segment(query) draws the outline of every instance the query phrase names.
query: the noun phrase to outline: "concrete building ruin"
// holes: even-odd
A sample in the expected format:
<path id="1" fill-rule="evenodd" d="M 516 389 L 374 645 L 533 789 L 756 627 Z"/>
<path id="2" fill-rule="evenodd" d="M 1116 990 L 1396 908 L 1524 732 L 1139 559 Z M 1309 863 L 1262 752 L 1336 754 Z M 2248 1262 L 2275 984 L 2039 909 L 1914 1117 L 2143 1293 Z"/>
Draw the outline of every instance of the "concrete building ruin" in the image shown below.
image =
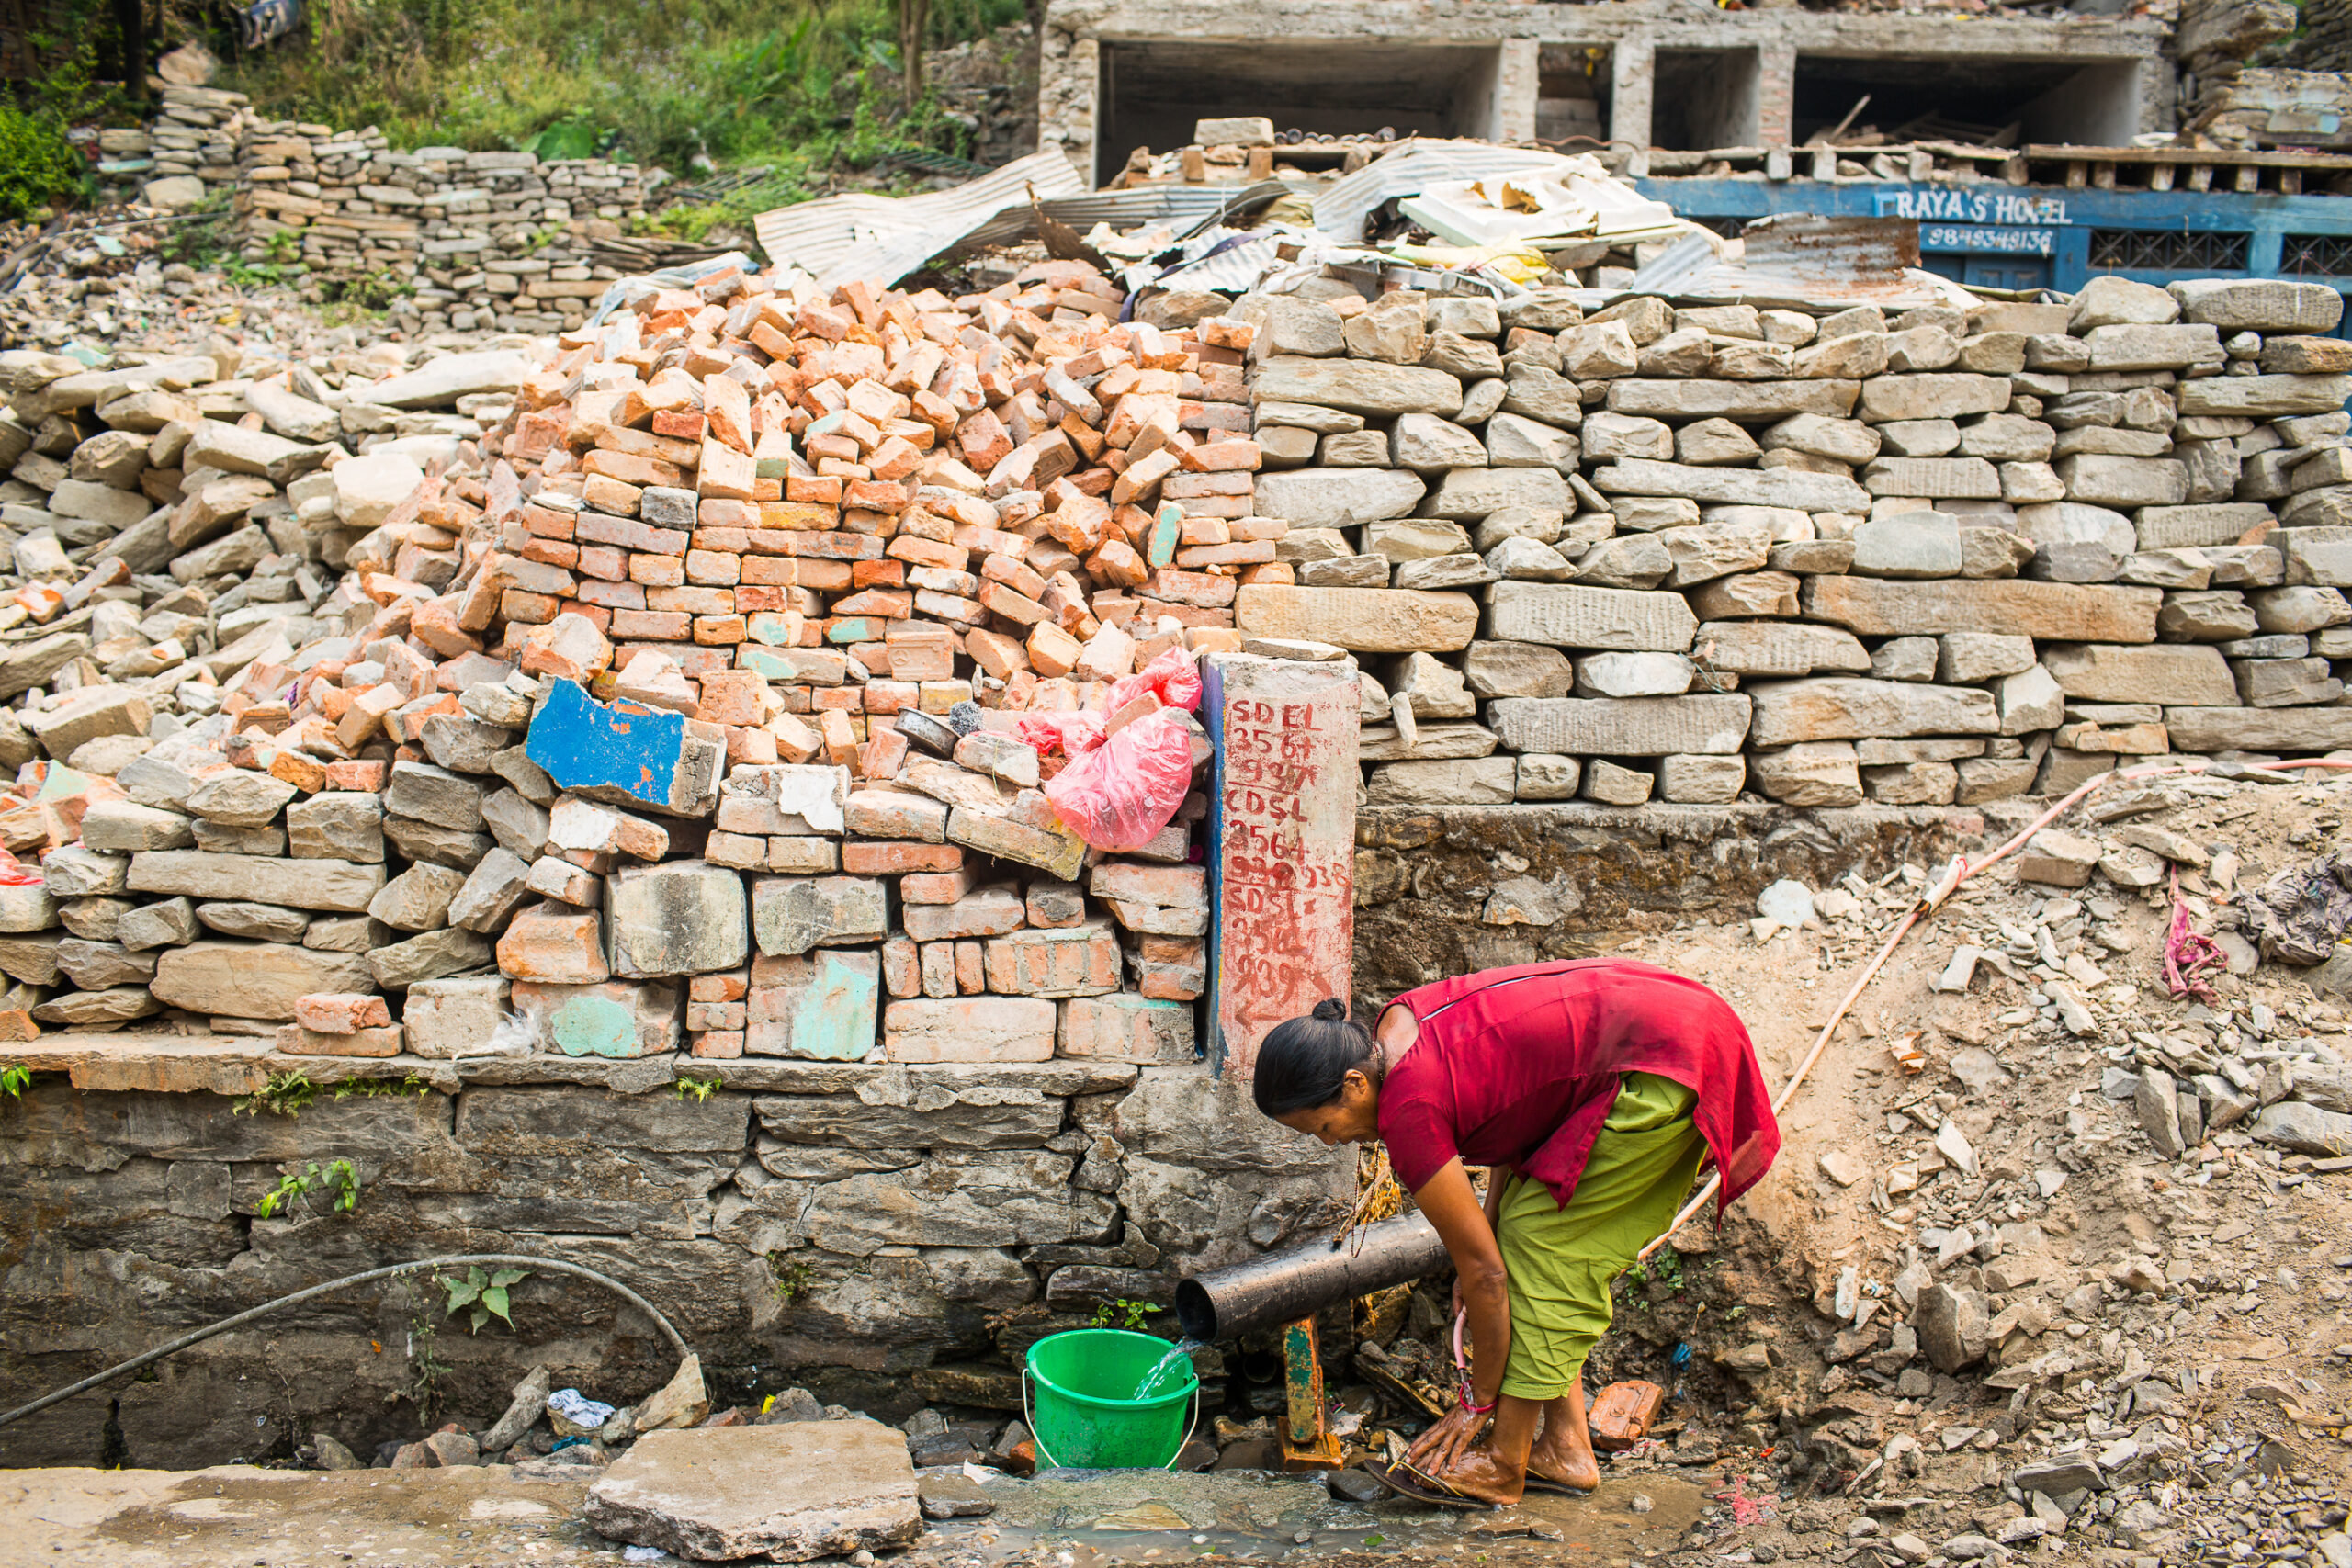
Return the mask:
<path id="1" fill-rule="evenodd" d="M 1522 141 L 1575 137 L 1669 151 L 1798 143 L 1839 121 L 1866 93 L 1883 120 L 1962 141 L 2009 128 L 2018 142 L 2128 145 L 2136 135 L 2176 129 L 2180 85 L 2171 25 L 2151 17 L 2076 14 L 2046 20 L 1932 13 L 1819 12 L 1778 6 L 1731 12 L 1687 0 L 1533 6 L 1486 0 L 1221 3 L 1173 8 L 1125 0 L 1072 0 L 1051 9 L 1041 64 L 1040 140 L 1102 181 L 1136 148 L 1182 145 L 1197 117 L 1255 113 L 1315 133 L 1399 132 Z"/>

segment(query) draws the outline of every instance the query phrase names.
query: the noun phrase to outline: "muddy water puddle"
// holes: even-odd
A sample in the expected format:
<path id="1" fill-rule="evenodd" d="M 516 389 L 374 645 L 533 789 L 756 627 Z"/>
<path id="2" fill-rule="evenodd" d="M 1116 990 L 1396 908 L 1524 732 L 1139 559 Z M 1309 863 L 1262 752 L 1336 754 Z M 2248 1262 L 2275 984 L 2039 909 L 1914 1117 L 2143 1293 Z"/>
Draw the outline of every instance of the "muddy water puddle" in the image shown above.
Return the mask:
<path id="1" fill-rule="evenodd" d="M 1591 1497 L 1531 1496 L 1515 1508 L 1453 1511 L 1392 1498 L 1363 1506 L 1333 1501 L 1318 1479 L 1262 1472 L 1051 1472 L 1033 1479 L 998 1478 L 985 1483 L 997 1512 L 984 1518 L 934 1523 L 922 1548 L 947 1562 L 1048 1561 L 1062 1568 L 1093 1568 L 1103 1563 L 1165 1564 L 1214 1556 L 1265 1561 L 1404 1557 L 1544 1562 L 1615 1568 L 1668 1547 L 1697 1519 L 1701 1491 L 1688 1482 L 1659 1474 L 1609 1481 Z"/>

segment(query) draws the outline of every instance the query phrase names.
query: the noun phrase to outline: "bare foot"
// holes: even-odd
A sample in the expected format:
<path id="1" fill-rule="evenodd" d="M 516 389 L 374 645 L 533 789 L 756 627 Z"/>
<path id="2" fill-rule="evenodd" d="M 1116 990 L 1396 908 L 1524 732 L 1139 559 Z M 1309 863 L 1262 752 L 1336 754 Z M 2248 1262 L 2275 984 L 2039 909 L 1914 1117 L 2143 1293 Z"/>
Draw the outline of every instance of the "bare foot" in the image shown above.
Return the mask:
<path id="1" fill-rule="evenodd" d="M 1529 1472 L 1546 1480 L 1582 1491 L 1596 1490 L 1601 1481 L 1597 1461 L 1588 1442 L 1555 1441 L 1548 1431 L 1532 1449 L 1528 1464 Z"/>
<path id="2" fill-rule="evenodd" d="M 1467 1450 L 1449 1470 L 1424 1472 L 1435 1479 L 1440 1479 L 1464 1495 L 1502 1507 L 1520 1502 L 1524 1489 L 1524 1473 L 1499 1461 L 1487 1446 L 1481 1445 Z"/>

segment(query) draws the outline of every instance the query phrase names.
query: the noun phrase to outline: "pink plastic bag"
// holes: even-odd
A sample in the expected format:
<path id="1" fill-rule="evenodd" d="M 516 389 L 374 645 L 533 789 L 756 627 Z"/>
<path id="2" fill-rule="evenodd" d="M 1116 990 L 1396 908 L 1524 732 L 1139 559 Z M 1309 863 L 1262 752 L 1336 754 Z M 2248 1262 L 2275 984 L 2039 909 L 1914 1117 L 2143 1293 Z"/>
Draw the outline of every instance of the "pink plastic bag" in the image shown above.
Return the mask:
<path id="1" fill-rule="evenodd" d="M 1164 710 L 1139 719 L 1072 761 L 1043 788 L 1060 818 L 1089 845 L 1110 852 L 1139 848 L 1168 825 L 1182 804 L 1190 786 L 1193 770 L 1190 736 L 1183 723 Z"/>
<path id="2" fill-rule="evenodd" d="M 1105 711 L 1114 715 L 1137 697 L 1148 693 L 1158 697 L 1163 707 L 1197 710 L 1202 694 L 1202 685 L 1193 654 L 1178 646 L 1164 651 L 1143 671 L 1114 682 Z"/>
<path id="3" fill-rule="evenodd" d="M 1051 711 L 1019 715 L 1016 726 L 1017 738 L 1043 756 L 1050 756 L 1057 750 L 1074 758 L 1102 743 L 1104 723 L 1101 715 L 1081 711 Z"/>

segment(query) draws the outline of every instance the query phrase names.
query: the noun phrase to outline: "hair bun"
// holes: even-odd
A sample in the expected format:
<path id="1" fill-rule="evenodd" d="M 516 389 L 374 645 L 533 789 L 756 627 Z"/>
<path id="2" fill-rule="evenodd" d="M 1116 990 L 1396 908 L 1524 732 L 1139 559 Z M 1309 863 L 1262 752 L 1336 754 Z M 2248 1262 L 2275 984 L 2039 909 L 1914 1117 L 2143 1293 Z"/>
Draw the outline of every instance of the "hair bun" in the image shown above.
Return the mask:
<path id="1" fill-rule="evenodd" d="M 1336 998 L 1328 998 L 1314 1006 L 1311 1015 L 1316 1020 L 1325 1021 L 1337 1021 L 1345 1019 L 1349 1013 L 1346 1006 Z"/>

